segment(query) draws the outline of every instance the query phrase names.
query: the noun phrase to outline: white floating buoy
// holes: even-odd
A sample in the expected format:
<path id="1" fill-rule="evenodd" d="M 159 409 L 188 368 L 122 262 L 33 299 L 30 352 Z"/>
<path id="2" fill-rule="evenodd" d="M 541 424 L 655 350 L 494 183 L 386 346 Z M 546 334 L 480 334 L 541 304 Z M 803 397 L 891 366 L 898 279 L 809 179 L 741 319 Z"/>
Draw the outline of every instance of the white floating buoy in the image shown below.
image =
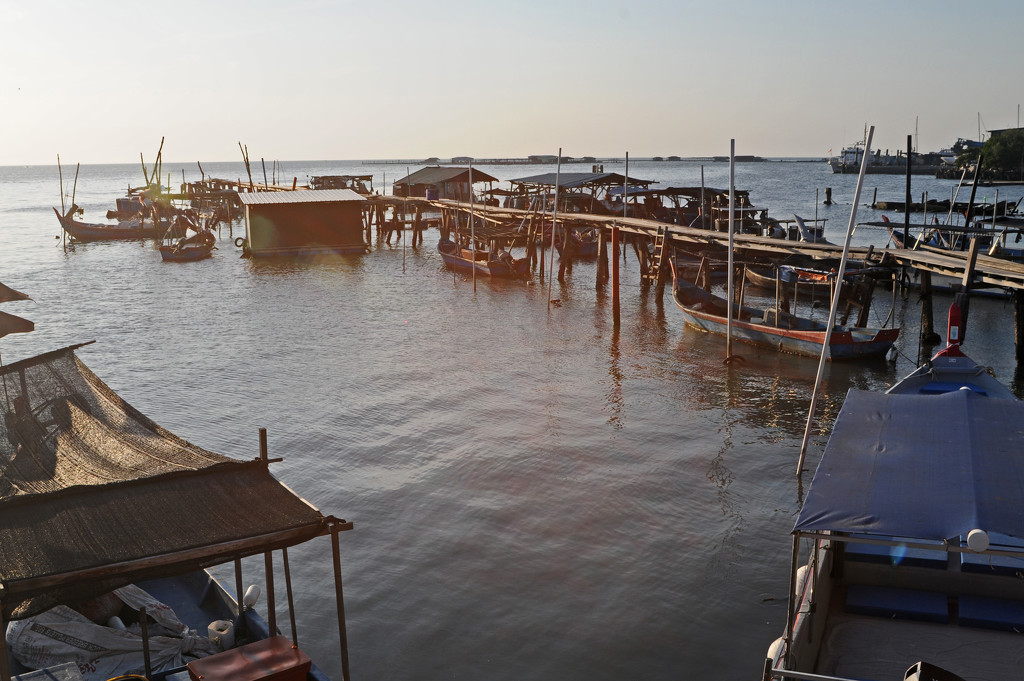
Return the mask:
<path id="1" fill-rule="evenodd" d="M 988 534 L 984 530 L 978 529 L 973 529 L 968 533 L 967 542 L 969 548 L 975 552 L 982 552 L 988 549 L 990 543 Z"/>
<path id="2" fill-rule="evenodd" d="M 257 585 L 253 584 L 248 587 L 243 597 L 242 605 L 246 609 L 251 609 L 257 602 L 261 594 L 261 588 Z"/>

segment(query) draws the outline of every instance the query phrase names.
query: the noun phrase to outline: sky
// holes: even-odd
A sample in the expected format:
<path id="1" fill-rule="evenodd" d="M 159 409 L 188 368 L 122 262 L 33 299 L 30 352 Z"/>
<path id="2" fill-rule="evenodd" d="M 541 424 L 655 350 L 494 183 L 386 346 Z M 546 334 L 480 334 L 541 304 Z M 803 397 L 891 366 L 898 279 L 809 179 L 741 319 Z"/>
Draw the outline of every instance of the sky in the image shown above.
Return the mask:
<path id="1" fill-rule="evenodd" d="M 1018 127 L 1024 95 L 1024 4 L 1018 0 L 812 0 L 663 0 L 433 0 L 177 0 L 167 3 L 0 0 L 0 165 L 84 164 L 152 161 L 163 138 L 165 162 L 240 161 L 240 141 L 252 157 L 277 160 L 416 159 L 431 157 L 519 158 L 534 154 L 609 157 L 728 155 L 730 140 L 736 140 L 736 153 L 773 157 L 823 157 L 863 138 L 866 126 L 875 126 L 873 149 L 905 149 L 910 134 L 918 151 L 935 151 L 992 129 Z"/>

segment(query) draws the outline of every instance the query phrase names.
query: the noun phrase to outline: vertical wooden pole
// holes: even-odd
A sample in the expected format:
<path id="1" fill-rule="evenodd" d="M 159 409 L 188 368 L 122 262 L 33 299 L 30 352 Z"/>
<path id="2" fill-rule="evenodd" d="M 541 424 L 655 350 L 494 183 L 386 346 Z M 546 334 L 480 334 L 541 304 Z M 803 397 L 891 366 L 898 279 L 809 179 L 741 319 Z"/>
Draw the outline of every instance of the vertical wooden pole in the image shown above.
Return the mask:
<path id="1" fill-rule="evenodd" d="M 276 607 L 274 589 L 274 576 L 272 555 L 272 551 L 269 551 L 264 554 L 267 592 L 267 618 L 269 635 L 273 636 L 277 634 L 276 616 Z"/>
<path id="2" fill-rule="evenodd" d="M 903 242 L 905 247 L 909 247 L 909 224 L 912 198 L 911 193 L 911 176 L 912 154 L 912 136 L 907 134 L 906 177 L 905 204 L 904 219 Z"/>
<path id="3" fill-rule="evenodd" d="M 554 191 L 554 199 L 552 225 L 551 248 L 548 279 L 548 301 L 547 306 L 550 311 L 553 280 L 553 266 L 555 250 L 555 241 L 557 229 L 557 220 L 560 184 L 560 165 L 562 148 L 559 148 L 556 166 L 556 179 Z"/>
<path id="4" fill-rule="evenodd" d="M 1012 295 L 1014 311 L 1015 347 L 1015 357 L 1019 363 L 1024 357 L 1024 291 L 1017 289 Z"/>
<path id="5" fill-rule="evenodd" d="M 921 343 L 929 345 L 933 345 L 939 342 L 940 338 L 934 329 L 934 322 L 931 272 L 926 270 L 922 270 L 920 274 L 921 298 L 922 310 L 921 308 L 920 339 Z"/>
<path id="6" fill-rule="evenodd" d="M 295 646 L 299 645 L 297 634 L 292 585 L 290 575 L 290 569 L 287 548 L 282 548 L 283 565 L 290 622 L 291 639 Z"/>
<path id="7" fill-rule="evenodd" d="M 342 681 L 350 681 L 348 646 L 347 641 L 347 631 L 342 584 L 342 576 L 340 558 L 339 535 L 339 529 L 336 522 L 332 522 L 330 527 L 336 596 L 336 603 L 341 652 L 342 676 Z"/>
<path id="8" fill-rule="evenodd" d="M 0 681 L 11 681 L 10 663 L 8 657 L 8 650 L 5 644 L 0 651 Z M 3 615 L 3 607 L 5 591 L 4 585 L 0 584 L 0 631 L 6 632 L 7 628 L 7 623 Z"/>
<path id="9" fill-rule="evenodd" d="M 243 610 L 242 602 L 243 594 L 243 579 L 241 559 L 237 558 L 234 561 L 235 580 L 236 598 L 238 610 L 238 615 L 241 621 Z"/>
<path id="10" fill-rule="evenodd" d="M 618 256 L 619 242 L 619 227 L 613 223 L 611 241 L 612 256 L 612 296 L 613 318 L 613 328 L 618 329 L 620 325 L 619 296 L 619 260 Z"/>
<path id="11" fill-rule="evenodd" d="M 145 675 L 147 679 L 152 677 L 152 669 L 151 656 L 148 632 L 148 615 L 145 607 L 139 608 L 139 620 L 143 649 Z"/>

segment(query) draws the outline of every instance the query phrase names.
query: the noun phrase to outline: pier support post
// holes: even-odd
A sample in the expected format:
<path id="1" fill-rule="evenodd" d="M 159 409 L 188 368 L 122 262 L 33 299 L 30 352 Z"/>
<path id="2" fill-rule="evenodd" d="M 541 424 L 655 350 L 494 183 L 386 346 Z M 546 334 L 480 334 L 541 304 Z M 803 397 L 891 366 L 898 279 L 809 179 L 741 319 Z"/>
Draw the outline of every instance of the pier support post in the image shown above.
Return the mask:
<path id="1" fill-rule="evenodd" d="M 920 340 L 922 344 L 929 345 L 933 345 L 937 343 L 941 340 L 939 335 L 934 331 L 934 323 L 931 272 L 923 269 L 920 274 L 921 298 L 921 306 Z"/>
<path id="2" fill-rule="evenodd" d="M 613 328 L 618 329 L 620 325 L 619 302 L 619 260 L 618 256 L 619 234 L 619 229 L 617 225 L 613 225 L 612 230 L 612 252 L 614 257 L 612 259 L 612 297 L 613 319 Z"/>
<path id="3" fill-rule="evenodd" d="M 822 205 L 832 205 L 833 201 L 832 200 L 832 187 L 825 187 L 825 198 Z"/>
<path id="4" fill-rule="evenodd" d="M 1012 295 L 1014 311 L 1014 319 L 1015 357 L 1019 363 L 1024 357 L 1024 291 L 1017 289 Z"/>
<path id="5" fill-rule="evenodd" d="M 608 280 L 608 272 L 609 266 L 607 248 L 607 237 L 604 229 L 599 229 L 598 244 L 597 286 Z"/>

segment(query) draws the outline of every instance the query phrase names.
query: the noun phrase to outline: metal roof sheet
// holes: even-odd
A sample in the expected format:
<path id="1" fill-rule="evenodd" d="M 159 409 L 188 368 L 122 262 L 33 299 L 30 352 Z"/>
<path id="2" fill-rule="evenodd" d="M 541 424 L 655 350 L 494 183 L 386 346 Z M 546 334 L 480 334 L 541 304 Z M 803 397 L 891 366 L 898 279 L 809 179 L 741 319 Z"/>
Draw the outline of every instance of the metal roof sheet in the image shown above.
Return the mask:
<path id="1" fill-rule="evenodd" d="M 305 203 L 328 203 L 354 201 L 365 201 L 366 199 L 351 189 L 338 189 L 334 190 L 306 190 L 286 191 L 239 193 L 239 199 L 243 205 L 267 205 Z"/>
<path id="2" fill-rule="evenodd" d="M 431 166 L 416 171 L 401 179 L 395 181 L 395 184 L 435 184 L 439 182 L 450 181 L 465 175 L 468 182 L 469 167 L 455 167 Z M 494 177 L 476 168 L 473 168 L 473 183 L 499 181 Z"/>
<path id="3" fill-rule="evenodd" d="M 547 186 L 555 187 L 556 179 L 561 188 L 575 188 L 585 186 L 604 186 L 622 184 L 627 179 L 623 175 L 616 173 L 581 173 L 577 172 L 559 173 L 550 172 L 542 174 L 510 180 L 512 184 Z M 631 186 L 647 186 L 656 182 L 652 180 L 645 180 L 630 175 L 629 182 Z"/>

